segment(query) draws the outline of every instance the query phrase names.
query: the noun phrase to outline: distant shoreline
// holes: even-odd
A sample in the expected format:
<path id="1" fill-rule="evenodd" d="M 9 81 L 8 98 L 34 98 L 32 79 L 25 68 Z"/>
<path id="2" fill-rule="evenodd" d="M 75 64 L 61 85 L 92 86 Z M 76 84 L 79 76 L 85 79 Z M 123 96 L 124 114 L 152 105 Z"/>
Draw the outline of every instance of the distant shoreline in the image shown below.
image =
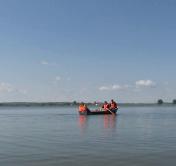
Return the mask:
<path id="1" fill-rule="evenodd" d="M 0 107 L 5 106 L 27 106 L 25 107 L 34 106 L 77 106 L 81 103 L 77 102 L 1 102 L 0 105 Z M 122 106 L 176 106 L 176 104 L 170 103 L 165 103 L 161 104 L 155 103 L 120 103 L 117 105 Z M 104 103 L 96 103 L 98 104 L 92 103 L 85 103 L 89 106 L 100 106 Z"/>

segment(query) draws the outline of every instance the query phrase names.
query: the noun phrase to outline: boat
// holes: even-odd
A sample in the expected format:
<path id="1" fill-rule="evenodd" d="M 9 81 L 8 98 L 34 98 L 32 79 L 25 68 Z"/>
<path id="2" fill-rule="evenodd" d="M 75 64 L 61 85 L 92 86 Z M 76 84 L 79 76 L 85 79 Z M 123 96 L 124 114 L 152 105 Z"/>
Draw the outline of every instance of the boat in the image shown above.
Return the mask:
<path id="1" fill-rule="evenodd" d="M 112 114 L 116 114 L 116 113 L 118 109 L 117 107 L 116 109 L 112 109 L 109 111 L 105 111 L 95 110 L 91 110 L 87 109 L 86 111 L 82 112 L 79 111 L 79 114 L 82 115 L 99 115 Z"/>

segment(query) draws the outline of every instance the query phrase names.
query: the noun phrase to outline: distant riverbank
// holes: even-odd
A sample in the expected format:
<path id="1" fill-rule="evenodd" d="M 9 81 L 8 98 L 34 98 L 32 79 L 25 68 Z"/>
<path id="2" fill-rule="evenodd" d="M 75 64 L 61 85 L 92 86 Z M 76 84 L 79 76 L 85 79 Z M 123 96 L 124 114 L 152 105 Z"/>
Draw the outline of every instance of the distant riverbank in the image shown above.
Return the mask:
<path id="1" fill-rule="evenodd" d="M 34 106 L 77 106 L 81 103 L 73 102 L 2 102 L 1 104 L 0 102 L 0 107 L 3 106 L 27 106 L 25 107 Z M 117 105 L 122 106 L 131 106 L 129 107 L 136 106 L 176 106 L 176 104 L 170 103 L 156 104 L 158 103 L 120 103 Z M 104 103 L 85 103 L 89 106 L 100 106 Z"/>

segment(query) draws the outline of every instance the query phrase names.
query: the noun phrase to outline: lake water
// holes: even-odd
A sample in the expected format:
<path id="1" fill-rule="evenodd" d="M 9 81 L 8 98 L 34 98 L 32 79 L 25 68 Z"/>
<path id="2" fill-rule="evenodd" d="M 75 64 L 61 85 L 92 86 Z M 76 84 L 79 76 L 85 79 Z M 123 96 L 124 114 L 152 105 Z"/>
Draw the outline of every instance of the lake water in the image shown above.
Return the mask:
<path id="1" fill-rule="evenodd" d="M 174 166 L 176 163 L 176 107 L 155 106 L 157 107 L 121 107 L 116 117 L 109 115 L 105 115 L 79 116 L 75 107 L 0 107 L 0 166 L 69 166 L 73 165 L 78 166 L 100 166 L 104 165 L 111 166 L 158 166 Z"/>

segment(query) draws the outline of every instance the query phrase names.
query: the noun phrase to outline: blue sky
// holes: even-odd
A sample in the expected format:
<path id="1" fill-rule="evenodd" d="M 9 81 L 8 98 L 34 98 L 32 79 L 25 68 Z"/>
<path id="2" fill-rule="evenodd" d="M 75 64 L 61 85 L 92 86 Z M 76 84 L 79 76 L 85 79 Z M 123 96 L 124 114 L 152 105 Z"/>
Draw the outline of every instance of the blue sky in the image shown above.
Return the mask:
<path id="1" fill-rule="evenodd" d="M 76 100 L 81 101 L 100 101 L 109 100 L 112 98 L 120 102 L 156 102 L 160 97 L 166 101 L 172 101 L 176 96 L 176 80 L 175 75 L 176 67 L 175 63 L 176 59 L 176 24 L 175 20 L 176 14 L 176 1 L 170 0 L 132 0 L 63 0 L 0 0 L 0 101 L 72 101 Z"/>

